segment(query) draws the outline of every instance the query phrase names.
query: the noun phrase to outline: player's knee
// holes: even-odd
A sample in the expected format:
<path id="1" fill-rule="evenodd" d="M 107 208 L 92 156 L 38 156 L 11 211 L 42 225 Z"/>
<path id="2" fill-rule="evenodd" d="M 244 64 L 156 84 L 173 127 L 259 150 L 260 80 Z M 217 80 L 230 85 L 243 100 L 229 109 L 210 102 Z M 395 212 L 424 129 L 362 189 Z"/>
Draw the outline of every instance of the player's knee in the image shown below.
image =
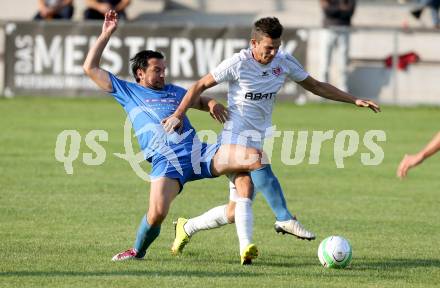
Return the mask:
<path id="1" fill-rule="evenodd" d="M 255 160 L 248 165 L 248 170 L 251 171 L 259 169 L 263 167 L 262 161 L 263 157 L 263 155 L 262 151 L 259 150 L 254 148 L 249 148 L 249 154 L 251 158 Z"/>
<path id="2" fill-rule="evenodd" d="M 161 224 L 163 222 L 167 215 L 167 211 L 166 211 L 163 209 L 156 209 L 152 210 L 149 210 L 148 213 L 148 223 L 152 226 L 157 226 Z"/>
<path id="3" fill-rule="evenodd" d="M 251 178 L 248 173 L 238 173 L 235 178 L 234 183 L 236 187 L 238 196 L 240 197 L 247 198 L 251 199 L 252 197 L 253 190 L 253 186 Z"/>
<path id="4" fill-rule="evenodd" d="M 235 223 L 235 204 L 234 202 L 232 206 L 230 203 L 227 207 L 226 213 L 226 217 L 229 224 Z"/>

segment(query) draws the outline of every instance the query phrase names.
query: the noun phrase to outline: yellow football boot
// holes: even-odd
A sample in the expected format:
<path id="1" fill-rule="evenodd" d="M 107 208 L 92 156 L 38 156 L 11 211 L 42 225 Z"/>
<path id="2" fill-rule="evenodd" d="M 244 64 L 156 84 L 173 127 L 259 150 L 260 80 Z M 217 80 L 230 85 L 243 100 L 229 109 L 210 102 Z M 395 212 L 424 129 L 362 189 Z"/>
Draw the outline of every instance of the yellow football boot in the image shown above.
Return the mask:
<path id="1" fill-rule="evenodd" d="M 177 255 L 181 253 L 186 245 L 189 241 L 190 240 L 190 236 L 188 236 L 184 229 L 184 225 L 186 224 L 188 220 L 184 218 L 179 218 L 174 222 L 175 228 L 175 238 L 173 244 L 171 248 L 171 251 L 173 255 Z"/>

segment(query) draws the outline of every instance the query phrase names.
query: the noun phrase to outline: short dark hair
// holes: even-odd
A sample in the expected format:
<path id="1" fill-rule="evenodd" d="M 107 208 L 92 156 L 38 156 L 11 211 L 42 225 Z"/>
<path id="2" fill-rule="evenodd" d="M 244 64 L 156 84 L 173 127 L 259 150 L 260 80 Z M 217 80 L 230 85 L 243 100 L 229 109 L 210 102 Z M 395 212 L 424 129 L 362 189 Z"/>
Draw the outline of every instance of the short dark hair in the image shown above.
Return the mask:
<path id="1" fill-rule="evenodd" d="M 256 21 L 254 24 L 252 31 L 252 38 L 258 40 L 265 36 L 270 38 L 273 39 L 277 39 L 281 37 L 283 31 L 283 27 L 279 21 L 276 17 L 265 17 L 267 18 L 262 18 Z"/>
<path id="2" fill-rule="evenodd" d="M 148 50 L 145 50 L 138 52 L 134 57 L 130 59 L 131 66 L 131 70 L 134 77 L 139 84 L 140 80 L 137 76 L 137 70 L 140 69 L 145 70 L 148 66 L 148 60 L 153 58 L 160 59 L 164 59 L 164 55 L 161 53 L 157 51 Z"/>

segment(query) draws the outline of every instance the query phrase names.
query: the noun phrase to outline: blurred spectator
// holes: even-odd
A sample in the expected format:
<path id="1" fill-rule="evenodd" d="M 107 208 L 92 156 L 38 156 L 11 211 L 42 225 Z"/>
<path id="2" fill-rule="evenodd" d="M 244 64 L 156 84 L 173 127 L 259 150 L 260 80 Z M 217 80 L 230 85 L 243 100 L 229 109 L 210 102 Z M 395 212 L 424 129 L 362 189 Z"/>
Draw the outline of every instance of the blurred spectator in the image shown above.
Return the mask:
<path id="1" fill-rule="evenodd" d="M 86 4 L 87 8 L 84 12 L 84 19 L 89 20 L 103 20 L 105 13 L 111 10 L 115 10 L 118 14 L 120 20 L 126 20 L 126 15 L 125 11 L 126 7 L 130 4 L 131 0 L 86 0 Z"/>
<path id="2" fill-rule="evenodd" d="M 339 88 L 344 91 L 347 91 L 347 75 L 349 56 L 349 40 L 350 33 L 349 28 L 351 25 L 351 19 L 354 13 L 356 4 L 356 0 L 320 0 L 321 7 L 324 15 L 323 26 L 325 28 L 322 34 L 322 60 L 320 72 L 321 81 L 329 82 L 329 74 L 333 51 L 338 47 L 337 59 L 339 63 L 340 79 Z"/>
<path id="3" fill-rule="evenodd" d="M 421 16 L 424 9 L 428 7 L 431 10 L 432 18 L 433 23 L 436 28 L 440 28 L 440 18 L 439 14 L 440 6 L 440 0 L 419 0 L 419 5 L 418 3 L 417 7 L 412 10 L 411 9 L 411 14 L 417 19 L 419 20 Z"/>
<path id="4" fill-rule="evenodd" d="M 35 15 L 34 20 L 40 20 L 59 19 L 63 19 L 67 20 L 72 18 L 74 10 L 73 4 L 73 0 L 38 0 L 38 13 Z"/>

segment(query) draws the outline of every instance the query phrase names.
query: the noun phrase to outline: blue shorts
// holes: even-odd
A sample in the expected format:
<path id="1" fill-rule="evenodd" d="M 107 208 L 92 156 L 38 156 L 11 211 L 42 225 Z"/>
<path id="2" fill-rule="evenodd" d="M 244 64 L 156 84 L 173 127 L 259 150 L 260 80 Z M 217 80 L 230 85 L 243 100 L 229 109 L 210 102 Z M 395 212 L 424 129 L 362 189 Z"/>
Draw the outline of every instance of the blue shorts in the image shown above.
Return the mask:
<path id="1" fill-rule="evenodd" d="M 178 180 L 180 185 L 180 191 L 186 182 L 198 180 L 206 178 L 214 178 L 219 176 L 212 175 L 211 168 L 212 159 L 221 145 L 219 143 L 213 144 L 209 144 L 200 142 L 193 144 L 191 151 L 183 153 L 177 153 L 177 159 L 163 156 L 156 157 L 152 162 L 152 170 L 150 175 L 152 180 L 162 177 L 165 177 Z"/>

